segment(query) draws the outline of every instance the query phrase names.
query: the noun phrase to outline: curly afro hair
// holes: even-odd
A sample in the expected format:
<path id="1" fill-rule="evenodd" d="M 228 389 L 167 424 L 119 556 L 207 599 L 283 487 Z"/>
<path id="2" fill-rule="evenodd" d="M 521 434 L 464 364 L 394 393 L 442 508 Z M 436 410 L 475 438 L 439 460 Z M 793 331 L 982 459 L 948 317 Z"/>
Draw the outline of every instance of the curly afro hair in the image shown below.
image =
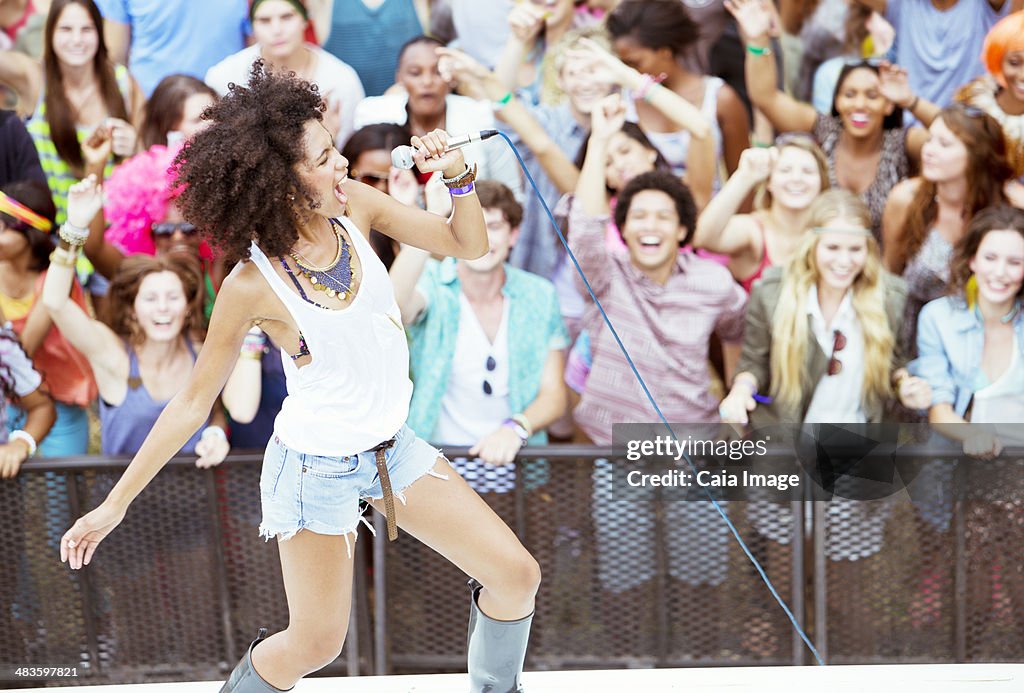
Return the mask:
<path id="1" fill-rule="evenodd" d="M 311 192 L 299 179 L 294 167 L 305 158 L 305 124 L 311 120 L 322 121 L 325 107 L 317 85 L 296 78 L 294 73 L 281 74 L 271 73 L 260 59 L 252 65 L 248 86 L 230 84 L 227 96 L 204 111 L 202 118 L 213 124 L 189 141 L 175 159 L 176 184 L 183 189 L 177 203 L 185 219 L 196 225 L 208 240 L 223 252 L 228 262 L 248 258 L 250 241 L 256 240 L 263 251 L 272 256 L 286 254 L 297 240 L 297 225 L 301 220 L 292 198 L 305 198 L 311 210 L 320 205 Z"/>

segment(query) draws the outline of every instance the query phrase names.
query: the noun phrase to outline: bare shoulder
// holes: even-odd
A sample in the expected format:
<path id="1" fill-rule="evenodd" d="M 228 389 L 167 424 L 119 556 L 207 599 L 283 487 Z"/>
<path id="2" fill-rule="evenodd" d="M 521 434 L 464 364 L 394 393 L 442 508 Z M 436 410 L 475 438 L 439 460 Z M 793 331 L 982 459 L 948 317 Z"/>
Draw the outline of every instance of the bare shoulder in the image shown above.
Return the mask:
<path id="1" fill-rule="evenodd" d="M 217 295 L 216 304 L 219 308 L 223 304 L 227 311 L 237 319 L 253 322 L 275 317 L 263 314 L 268 312 L 268 306 L 274 306 L 277 302 L 270 286 L 254 263 L 249 261 L 243 261 L 236 264 L 223 281 Z"/>

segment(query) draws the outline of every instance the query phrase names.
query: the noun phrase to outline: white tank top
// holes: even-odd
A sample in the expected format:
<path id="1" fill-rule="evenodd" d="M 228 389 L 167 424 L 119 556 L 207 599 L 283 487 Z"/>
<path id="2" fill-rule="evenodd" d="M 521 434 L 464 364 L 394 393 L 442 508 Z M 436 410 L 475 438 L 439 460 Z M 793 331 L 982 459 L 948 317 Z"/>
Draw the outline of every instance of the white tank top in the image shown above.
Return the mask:
<path id="1" fill-rule="evenodd" d="M 304 367 L 297 367 L 282 349 L 282 356 L 288 394 L 275 421 L 275 434 L 290 448 L 304 453 L 329 456 L 343 456 L 365 451 L 394 436 L 406 421 L 412 392 L 408 348 L 400 313 L 387 272 L 363 235 L 348 218 L 340 217 L 340 221 L 351 239 L 352 252 L 358 256 L 363 275 L 355 297 L 345 310 L 326 310 L 303 300 L 275 271 L 266 255 L 253 243 L 250 248 L 252 260 L 291 315 L 304 337 L 312 359 Z"/>

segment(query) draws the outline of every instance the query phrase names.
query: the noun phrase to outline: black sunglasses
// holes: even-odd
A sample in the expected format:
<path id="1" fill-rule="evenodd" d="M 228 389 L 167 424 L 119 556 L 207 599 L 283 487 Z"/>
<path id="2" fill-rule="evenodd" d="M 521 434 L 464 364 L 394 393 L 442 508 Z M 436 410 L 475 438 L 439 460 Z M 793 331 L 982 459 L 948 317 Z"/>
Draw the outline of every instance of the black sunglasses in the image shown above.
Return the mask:
<path id="1" fill-rule="evenodd" d="M 495 370 L 496 366 L 496 361 L 492 356 L 488 356 L 485 364 L 487 371 L 491 372 Z M 488 396 L 493 394 L 493 388 L 490 382 L 486 378 L 483 382 L 483 392 Z"/>
<path id="2" fill-rule="evenodd" d="M 172 236 L 178 231 L 187 236 L 193 235 L 197 230 L 196 226 L 187 222 L 164 222 L 162 223 L 154 223 L 151 227 L 154 236 L 163 236 L 167 237 Z"/>

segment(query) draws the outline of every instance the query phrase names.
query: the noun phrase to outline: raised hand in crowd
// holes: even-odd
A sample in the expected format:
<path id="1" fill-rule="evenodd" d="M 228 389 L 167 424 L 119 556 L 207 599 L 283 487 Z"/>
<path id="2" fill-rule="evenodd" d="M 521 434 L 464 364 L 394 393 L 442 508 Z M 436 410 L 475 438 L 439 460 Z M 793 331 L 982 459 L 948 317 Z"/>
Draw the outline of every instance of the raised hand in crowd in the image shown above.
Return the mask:
<path id="1" fill-rule="evenodd" d="M 87 176 L 103 177 L 103 172 L 107 162 L 113 151 L 114 144 L 110 128 L 105 123 L 96 127 L 93 131 L 81 144 L 81 148 Z"/>
<path id="2" fill-rule="evenodd" d="M 771 37 L 779 36 L 781 32 L 778 14 L 773 4 L 768 0 L 724 0 L 724 6 L 736 20 L 739 30 L 747 43 L 761 47 L 766 47 Z"/>
<path id="3" fill-rule="evenodd" d="M 879 75 L 880 91 L 883 96 L 900 108 L 914 113 L 922 123 L 930 124 L 941 110 L 938 106 L 917 96 L 911 87 L 906 69 L 884 60 L 879 66 Z"/>

